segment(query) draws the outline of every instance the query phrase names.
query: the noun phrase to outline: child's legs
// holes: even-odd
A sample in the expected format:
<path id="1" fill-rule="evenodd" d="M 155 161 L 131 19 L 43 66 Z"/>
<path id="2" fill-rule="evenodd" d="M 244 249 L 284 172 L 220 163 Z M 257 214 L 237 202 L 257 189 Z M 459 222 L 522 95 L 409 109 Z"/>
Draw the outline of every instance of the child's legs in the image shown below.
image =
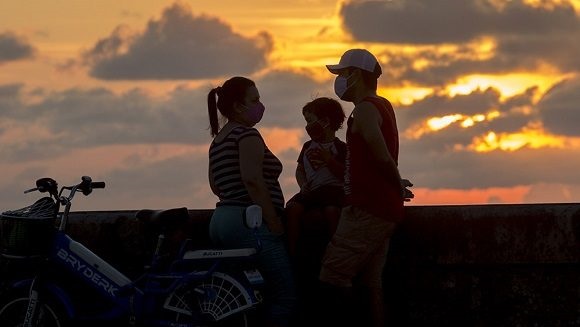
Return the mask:
<path id="1" fill-rule="evenodd" d="M 286 223 L 286 230 L 288 245 L 288 251 L 291 256 L 295 256 L 300 233 L 302 217 L 304 213 L 305 207 L 300 201 L 300 194 L 296 194 L 288 203 L 285 209 Z"/>
<path id="2" fill-rule="evenodd" d="M 324 222 L 327 226 L 328 236 L 331 237 L 335 233 L 341 214 L 344 196 L 344 191 L 341 186 L 327 185 L 329 186 L 324 186 L 317 189 L 313 192 L 312 201 L 312 205 L 322 209 L 321 211 L 323 215 Z"/>

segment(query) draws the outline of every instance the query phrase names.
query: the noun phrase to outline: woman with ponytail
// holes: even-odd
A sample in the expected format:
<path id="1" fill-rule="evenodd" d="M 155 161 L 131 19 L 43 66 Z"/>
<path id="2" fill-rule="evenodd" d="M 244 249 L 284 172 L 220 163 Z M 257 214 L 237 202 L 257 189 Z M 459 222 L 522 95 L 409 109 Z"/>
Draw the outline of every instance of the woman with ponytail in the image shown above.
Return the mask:
<path id="1" fill-rule="evenodd" d="M 265 110 L 254 82 L 244 77 L 234 77 L 209 92 L 207 101 L 211 135 L 213 139 L 209 149 L 209 181 L 212 191 L 219 199 L 210 221 L 210 237 L 216 245 L 226 248 L 252 247 L 256 244 L 253 232 L 244 226 L 243 215 L 248 206 L 256 204 L 261 207 L 265 224 L 260 227 L 259 234 L 263 244 L 263 248 L 259 255 L 260 270 L 264 277 L 268 289 L 265 295 L 268 308 L 270 326 L 284 326 L 288 324 L 294 306 L 295 296 L 293 278 L 288 257 L 282 237 L 284 233 L 281 217 L 284 206 L 284 198 L 278 179 L 282 171 L 282 164 L 266 145 L 260 133 L 254 126 L 260 122 Z"/>

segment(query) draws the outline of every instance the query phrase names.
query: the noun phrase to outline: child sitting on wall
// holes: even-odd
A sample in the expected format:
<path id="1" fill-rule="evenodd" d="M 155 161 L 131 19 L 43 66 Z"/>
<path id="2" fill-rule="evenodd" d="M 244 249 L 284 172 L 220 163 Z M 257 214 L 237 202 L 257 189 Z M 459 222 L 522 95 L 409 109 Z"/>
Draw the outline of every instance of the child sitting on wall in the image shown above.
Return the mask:
<path id="1" fill-rule="evenodd" d="M 330 98 L 320 97 L 306 104 L 302 111 L 306 124 L 305 128 L 310 138 L 303 146 L 297 161 L 296 178 L 300 191 L 287 202 L 286 209 L 288 248 L 290 256 L 295 256 L 303 218 L 306 211 L 316 208 L 321 209 L 323 218 L 328 226 L 330 235 L 334 234 L 340 215 L 344 194 L 343 188 L 346 153 L 346 144 L 336 136 L 336 131 L 341 128 L 345 118 L 345 114 L 339 102 Z"/>

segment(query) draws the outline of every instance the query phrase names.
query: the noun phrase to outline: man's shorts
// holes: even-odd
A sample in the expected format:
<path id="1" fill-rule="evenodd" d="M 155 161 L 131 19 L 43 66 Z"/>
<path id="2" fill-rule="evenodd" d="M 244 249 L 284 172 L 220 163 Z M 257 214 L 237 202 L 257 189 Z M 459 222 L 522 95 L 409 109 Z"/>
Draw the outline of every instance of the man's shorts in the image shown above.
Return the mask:
<path id="1" fill-rule="evenodd" d="M 328 246 L 322 261 L 322 266 L 319 278 L 324 282 L 337 286 L 348 287 L 352 286 L 353 277 L 360 277 L 363 284 L 370 288 L 382 288 L 382 274 L 386 259 L 390 239 L 396 227 L 395 223 L 373 215 L 357 207 L 348 206 L 343 209 L 337 230 Z"/>

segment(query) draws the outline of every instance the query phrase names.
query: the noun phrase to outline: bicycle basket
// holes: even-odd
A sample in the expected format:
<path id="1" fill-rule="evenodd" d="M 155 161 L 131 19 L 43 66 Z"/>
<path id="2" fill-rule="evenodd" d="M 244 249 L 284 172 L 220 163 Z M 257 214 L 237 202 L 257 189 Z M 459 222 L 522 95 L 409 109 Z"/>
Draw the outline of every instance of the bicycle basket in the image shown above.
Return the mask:
<path id="1" fill-rule="evenodd" d="M 20 209 L 7 211 L 0 214 L 0 253 L 5 256 L 11 256 L 22 257 L 46 255 L 50 249 L 50 245 L 55 229 L 56 211 L 57 206 L 53 199 L 49 197 L 45 197 L 38 200 L 33 204 Z"/>

